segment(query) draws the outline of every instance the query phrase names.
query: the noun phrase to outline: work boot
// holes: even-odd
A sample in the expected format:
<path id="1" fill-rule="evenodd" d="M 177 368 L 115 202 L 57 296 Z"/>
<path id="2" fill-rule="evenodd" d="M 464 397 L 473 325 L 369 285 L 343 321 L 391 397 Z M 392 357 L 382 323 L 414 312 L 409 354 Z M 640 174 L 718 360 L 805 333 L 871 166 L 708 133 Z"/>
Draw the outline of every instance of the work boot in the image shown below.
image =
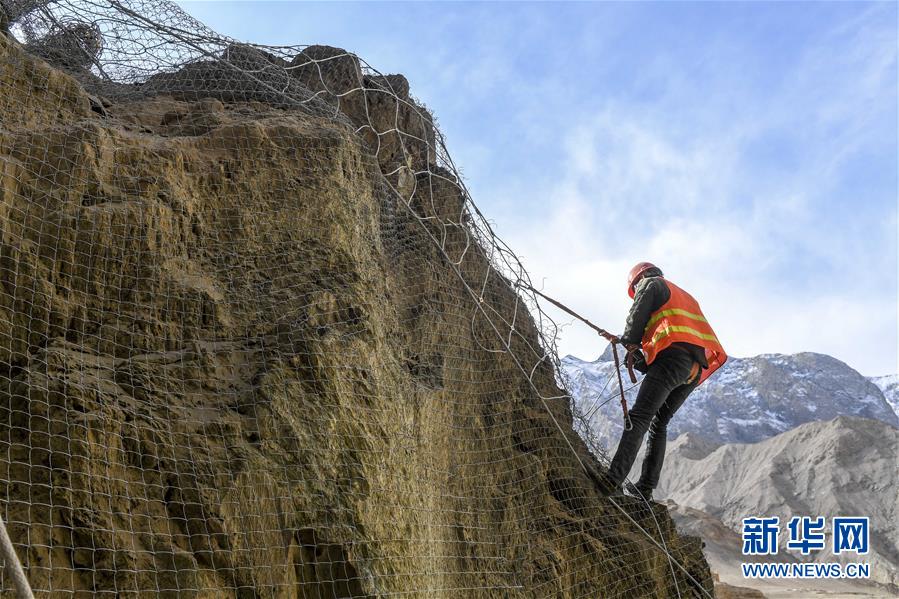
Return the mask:
<path id="1" fill-rule="evenodd" d="M 642 498 L 647 502 L 653 501 L 652 500 L 653 489 L 649 487 L 635 486 L 638 496 L 638 498 Z"/>
<path id="2" fill-rule="evenodd" d="M 616 482 L 607 475 L 603 475 L 596 480 L 598 489 L 600 494 L 605 497 L 622 494 L 621 483 Z"/>

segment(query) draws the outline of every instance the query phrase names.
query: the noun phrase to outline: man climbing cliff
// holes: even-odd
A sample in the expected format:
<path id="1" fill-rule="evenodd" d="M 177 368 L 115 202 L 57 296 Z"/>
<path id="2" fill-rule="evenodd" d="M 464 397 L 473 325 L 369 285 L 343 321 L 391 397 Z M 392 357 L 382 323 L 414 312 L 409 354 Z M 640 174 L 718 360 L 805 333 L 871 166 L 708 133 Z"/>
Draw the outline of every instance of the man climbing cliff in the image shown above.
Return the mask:
<path id="1" fill-rule="evenodd" d="M 648 447 L 636 488 L 647 501 L 658 483 L 666 449 L 667 426 L 672 417 L 695 388 L 703 382 L 726 361 L 727 357 L 713 330 L 703 315 L 697 302 L 691 295 L 664 278 L 661 270 L 651 263 L 641 262 L 631 269 L 628 282 L 628 292 L 633 301 L 623 334 L 614 340 L 625 346 L 634 360 L 634 366 L 645 375 L 630 414 L 631 427 L 623 432 L 602 488 L 607 495 L 617 492 L 632 466 L 645 434 L 649 432 Z"/>

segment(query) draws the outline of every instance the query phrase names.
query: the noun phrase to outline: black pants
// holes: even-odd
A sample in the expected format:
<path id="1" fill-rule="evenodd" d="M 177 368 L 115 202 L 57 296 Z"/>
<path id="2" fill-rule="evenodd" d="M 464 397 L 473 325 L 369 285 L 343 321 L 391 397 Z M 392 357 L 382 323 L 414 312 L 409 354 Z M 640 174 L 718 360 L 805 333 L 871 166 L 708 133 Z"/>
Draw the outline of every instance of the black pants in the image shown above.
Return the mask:
<path id="1" fill-rule="evenodd" d="M 667 435 L 667 426 L 672 417 L 697 385 L 699 375 L 690 380 L 690 375 L 695 363 L 693 357 L 678 348 L 668 348 L 660 353 L 649 367 L 630 413 L 633 429 L 624 431 L 609 469 L 609 478 L 617 485 L 624 481 L 634 462 L 645 434 L 649 432 L 648 448 L 642 467 L 642 473 L 637 486 L 643 489 L 653 489 L 657 486 L 665 454 Z"/>

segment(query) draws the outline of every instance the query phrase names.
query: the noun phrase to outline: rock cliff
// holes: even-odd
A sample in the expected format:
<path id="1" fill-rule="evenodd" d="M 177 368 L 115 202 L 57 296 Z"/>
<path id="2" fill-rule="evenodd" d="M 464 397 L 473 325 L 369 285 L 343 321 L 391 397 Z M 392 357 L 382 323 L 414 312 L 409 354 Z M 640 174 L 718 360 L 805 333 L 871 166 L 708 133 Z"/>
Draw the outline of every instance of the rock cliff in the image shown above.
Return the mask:
<path id="1" fill-rule="evenodd" d="M 592 480 L 603 468 L 573 432 L 570 408 L 533 319 L 512 284 L 496 270 L 489 247 L 475 236 L 461 186 L 451 171 L 439 165 L 431 118 L 409 97 L 406 79 L 363 74 L 355 57 L 334 48 L 310 47 L 289 60 L 238 46 L 134 83 L 97 83 L 97 73 L 55 68 L 0 33 L 0 499 L 11 536 L 38 596 L 323 597 L 701 597 L 713 585 L 697 540 L 677 535 L 665 509 L 599 498 Z M 269 70 L 285 84 L 280 88 L 256 85 Z"/>

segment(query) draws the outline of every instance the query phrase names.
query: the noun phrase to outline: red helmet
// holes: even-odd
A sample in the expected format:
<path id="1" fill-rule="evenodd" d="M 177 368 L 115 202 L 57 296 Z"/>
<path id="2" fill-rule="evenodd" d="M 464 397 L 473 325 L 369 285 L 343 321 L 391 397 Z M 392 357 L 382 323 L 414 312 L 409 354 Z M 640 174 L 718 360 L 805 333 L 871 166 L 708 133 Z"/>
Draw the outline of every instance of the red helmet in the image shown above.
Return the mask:
<path id="1" fill-rule="evenodd" d="M 635 296 L 635 286 L 646 272 L 651 269 L 655 269 L 660 271 L 657 266 L 649 262 L 640 262 L 631 269 L 628 278 L 628 293 L 632 300 Z"/>

